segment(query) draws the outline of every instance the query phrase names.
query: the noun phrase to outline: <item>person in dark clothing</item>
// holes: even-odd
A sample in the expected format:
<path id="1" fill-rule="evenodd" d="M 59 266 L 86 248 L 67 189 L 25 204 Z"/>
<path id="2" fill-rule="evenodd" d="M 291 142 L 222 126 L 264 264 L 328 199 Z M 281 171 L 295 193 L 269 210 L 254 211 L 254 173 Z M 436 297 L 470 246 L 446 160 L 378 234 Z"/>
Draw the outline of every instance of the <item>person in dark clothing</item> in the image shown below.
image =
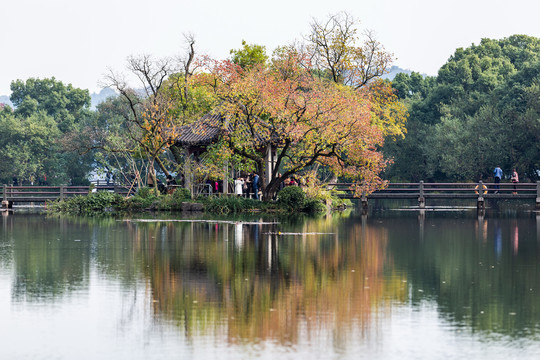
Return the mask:
<path id="1" fill-rule="evenodd" d="M 176 180 L 169 174 L 166 178 L 166 189 L 168 194 L 172 194 L 174 191 L 177 184 Z"/>
<path id="2" fill-rule="evenodd" d="M 158 177 L 157 180 L 157 184 L 158 190 L 161 194 L 165 194 L 167 189 L 166 188 L 165 184 L 163 184 L 163 183 Z"/>
<path id="3" fill-rule="evenodd" d="M 172 175 L 168 174 L 166 180 L 167 186 L 177 185 L 177 184 L 176 180 L 172 177 Z"/>
<path id="4" fill-rule="evenodd" d="M 256 200 L 259 200 L 259 193 L 258 195 L 259 187 L 259 175 L 255 172 L 254 171 L 253 182 L 253 189 L 254 195 Z"/>

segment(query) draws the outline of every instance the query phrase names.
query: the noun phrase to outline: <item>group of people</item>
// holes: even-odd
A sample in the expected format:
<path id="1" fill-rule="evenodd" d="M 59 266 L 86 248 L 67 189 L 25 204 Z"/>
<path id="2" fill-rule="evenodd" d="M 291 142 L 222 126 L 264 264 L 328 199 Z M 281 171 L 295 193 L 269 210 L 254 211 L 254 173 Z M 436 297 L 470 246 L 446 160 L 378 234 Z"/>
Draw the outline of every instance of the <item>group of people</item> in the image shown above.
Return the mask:
<path id="1" fill-rule="evenodd" d="M 241 177 L 237 177 L 234 181 L 235 194 L 239 196 L 251 197 L 252 193 L 255 199 L 259 200 L 261 196 L 260 196 L 259 192 L 261 188 L 260 178 L 257 172 L 253 172 L 255 173 L 248 174 L 245 178 Z"/>
<path id="2" fill-rule="evenodd" d="M 237 177 L 234 181 L 234 189 L 236 196 L 244 196 L 249 198 L 253 197 L 258 200 L 261 198 L 262 194 L 258 193 L 263 190 L 262 189 L 259 175 L 255 172 L 244 177 Z M 300 182 L 294 177 L 290 177 L 283 180 L 279 185 L 278 191 L 282 190 L 285 186 L 300 186 Z M 278 174 L 278 178 L 280 178 L 282 174 Z"/>
<path id="3" fill-rule="evenodd" d="M 500 182 L 503 176 L 503 172 L 499 165 L 497 165 L 494 170 L 495 193 L 498 193 L 500 189 Z M 514 185 L 514 189 L 513 194 L 517 194 L 517 183 L 519 183 L 519 177 L 517 172 L 515 168 L 514 168 L 511 175 L 511 181 Z"/>

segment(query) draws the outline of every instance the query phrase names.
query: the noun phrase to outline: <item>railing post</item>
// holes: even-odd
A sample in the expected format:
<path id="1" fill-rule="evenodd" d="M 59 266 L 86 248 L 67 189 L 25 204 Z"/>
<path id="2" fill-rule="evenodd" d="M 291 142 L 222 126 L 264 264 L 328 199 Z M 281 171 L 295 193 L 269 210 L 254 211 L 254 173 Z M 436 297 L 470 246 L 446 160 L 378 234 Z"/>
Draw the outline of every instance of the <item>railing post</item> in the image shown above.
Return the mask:
<path id="1" fill-rule="evenodd" d="M 425 208 L 424 187 L 424 181 L 422 180 L 419 185 L 419 196 L 418 201 L 420 210 Z"/>
<path id="2" fill-rule="evenodd" d="M 368 201 L 367 196 L 365 190 L 362 191 L 361 199 L 362 207 L 363 211 L 367 211 L 368 207 Z"/>
<path id="3" fill-rule="evenodd" d="M 537 181 L 536 186 L 537 193 L 536 198 L 536 210 L 540 210 L 540 181 Z"/>
<path id="4" fill-rule="evenodd" d="M 60 185 L 60 200 L 64 200 L 65 194 L 65 185 Z"/>
<path id="5" fill-rule="evenodd" d="M 7 186 L 5 183 L 3 186 L 3 193 L 2 208 L 4 209 L 8 209 L 9 207 L 9 203 L 7 199 Z"/>
<path id="6" fill-rule="evenodd" d="M 484 191 L 484 186 L 482 181 L 480 180 L 477 186 L 477 192 L 478 196 L 477 201 L 477 210 L 484 210 L 485 206 L 485 202 L 483 197 Z"/>

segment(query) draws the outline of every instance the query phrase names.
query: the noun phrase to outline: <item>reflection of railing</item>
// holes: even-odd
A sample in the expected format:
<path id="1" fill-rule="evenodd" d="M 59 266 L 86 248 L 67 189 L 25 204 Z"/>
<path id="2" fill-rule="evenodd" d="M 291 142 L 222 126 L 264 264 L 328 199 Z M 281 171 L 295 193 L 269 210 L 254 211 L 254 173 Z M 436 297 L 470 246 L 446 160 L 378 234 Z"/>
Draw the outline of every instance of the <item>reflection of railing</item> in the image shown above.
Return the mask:
<path id="1" fill-rule="evenodd" d="M 78 195 L 87 195 L 92 188 L 98 191 L 108 191 L 123 195 L 127 195 L 129 191 L 129 187 L 114 185 L 99 185 L 94 187 L 86 186 L 68 186 L 64 185 L 56 186 L 19 186 L 3 185 L 2 192 L 3 207 L 11 206 L 14 203 L 43 203 L 49 201 L 71 197 Z"/>
<path id="2" fill-rule="evenodd" d="M 367 199 L 418 199 L 419 206 L 424 207 L 426 199 L 476 199 L 478 206 L 483 208 L 483 203 L 485 199 L 536 199 L 536 208 L 540 208 L 540 181 L 533 183 L 485 183 L 481 182 L 477 183 L 426 183 L 422 182 L 416 183 L 388 183 L 387 188 L 373 192 L 367 196 L 362 196 L 362 201 L 367 203 Z M 352 183 L 333 183 L 328 185 L 328 187 L 343 193 L 339 196 L 345 198 L 353 198 L 353 194 Z"/>

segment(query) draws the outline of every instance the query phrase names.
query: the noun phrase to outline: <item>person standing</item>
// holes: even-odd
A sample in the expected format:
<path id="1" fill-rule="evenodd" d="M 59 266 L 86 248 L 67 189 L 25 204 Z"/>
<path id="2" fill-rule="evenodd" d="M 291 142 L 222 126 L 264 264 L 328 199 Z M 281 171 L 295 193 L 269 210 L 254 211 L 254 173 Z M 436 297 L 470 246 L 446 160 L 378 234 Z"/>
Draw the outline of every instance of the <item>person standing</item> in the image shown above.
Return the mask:
<path id="1" fill-rule="evenodd" d="M 256 200 L 259 200 L 259 193 L 258 195 L 259 187 L 259 176 L 256 171 L 255 173 L 254 171 L 253 182 L 253 187 L 254 195 Z"/>
<path id="2" fill-rule="evenodd" d="M 516 195 L 517 193 L 517 183 L 519 183 L 519 179 L 518 174 L 516 170 L 517 169 L 513 169 L 511 177 L 511 181 L 514 185 L 514 189 L 513 194 Z"/>
<path id="3" fill-rule="evenodd" d="M 503 174 L 503 172 L 499 165 L 498 164 L 494 170 L 494 175 L 495 189 L 495 193 L 498 193 L 500 188 L 500 186 L 499 184 L 502 178 Z"/>
<path id="4" fill-rule="evenodd" d="M 242 196 L 243 192 L 244 181 L 241 177 L 237 177 L 234 182 L 235 190 L 235 194 L 238 196 Z"/>

